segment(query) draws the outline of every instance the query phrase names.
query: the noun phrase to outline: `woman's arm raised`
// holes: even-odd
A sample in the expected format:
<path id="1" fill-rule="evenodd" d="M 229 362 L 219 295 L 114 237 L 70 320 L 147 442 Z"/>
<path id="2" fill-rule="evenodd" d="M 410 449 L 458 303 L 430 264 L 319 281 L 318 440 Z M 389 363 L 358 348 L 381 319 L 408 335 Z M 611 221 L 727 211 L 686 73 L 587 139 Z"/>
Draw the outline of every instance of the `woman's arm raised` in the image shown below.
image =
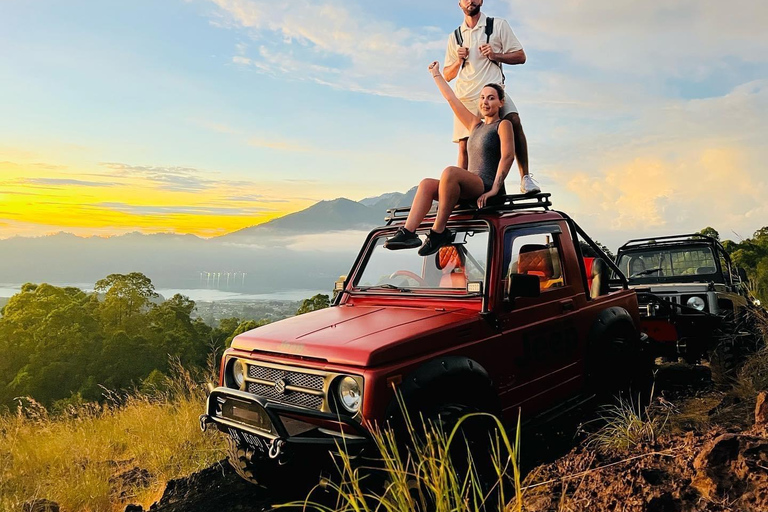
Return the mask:
<path id="1" fill-rule="evenodd" d="M 440 67 L 439 62 L 435 61 L 429 66 L 429 70 L 433 77 L 442 95 L 448 102 L 457 117 L 467 129 L 471 131 L 482 119 L 475 115 L 467 109 L 461 101 L 457 97 L 440 72 Z"/>

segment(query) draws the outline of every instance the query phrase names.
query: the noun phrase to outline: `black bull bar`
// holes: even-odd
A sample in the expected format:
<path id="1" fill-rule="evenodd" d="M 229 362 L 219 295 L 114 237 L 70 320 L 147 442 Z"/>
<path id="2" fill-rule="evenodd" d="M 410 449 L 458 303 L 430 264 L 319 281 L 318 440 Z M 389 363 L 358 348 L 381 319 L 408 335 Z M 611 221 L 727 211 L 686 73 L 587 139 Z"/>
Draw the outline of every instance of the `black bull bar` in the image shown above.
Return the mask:
<path id="1" fill-rule="evenodd" d="M 275 403 L 249 393 L 227 388 L 220 387 L 212 390 L 207 398 L 206 413 L 200 416 L 200 427 L 204 432 L 211 423 L 222 432 L 235 436 L 274 459 L 280 458 L 286 448 L 303 446 L 308 447 L 321 447 L 332 450 L 341 447 L 347 450 L 365 447 L 371 443 L 370 432 L 354 419 L 331 413 Z M 311 420 L 324 424 L 337 426 L 340 430 L 333 434 L 327 433 L 331 429 L 323 429 Z M 297 433 L 296 424 L 303 425 Z"/>

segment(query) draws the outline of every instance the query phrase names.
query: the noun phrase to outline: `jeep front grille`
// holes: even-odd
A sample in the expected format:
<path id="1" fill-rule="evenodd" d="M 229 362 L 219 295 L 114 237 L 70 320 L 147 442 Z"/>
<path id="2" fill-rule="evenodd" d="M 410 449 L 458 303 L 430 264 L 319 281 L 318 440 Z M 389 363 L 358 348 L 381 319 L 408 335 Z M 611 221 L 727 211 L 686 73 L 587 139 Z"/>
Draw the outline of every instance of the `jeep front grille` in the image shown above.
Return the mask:
<path id="1" fill-rule="evenodd" d="M 250 378 L 275 382 L 281 379 L 288 384 L 321 391 L 323 388 L 323 383 L 324 379 L 322 375 L 309 374 L 293 371 L 254 365 L 249 365 L 248 374 Z"/>
<path id="2" fill-rule="evenodd" d="M 320 410 L 323 402 L 323 396 L 313 395 L 297 391 L 288 391 L 284 393 L 278 392 L 274 385 L 273 386 L 252 382 L 248 383 L 248 392 L 278 402 L 313 409 Z"/>
<path id="3" fill-rule="evenodd" d="M 322 409 L 324 397 L 324 376 L 286 369 L 248 364 L 248 392 L 280 403 L 318 410 Z"/>

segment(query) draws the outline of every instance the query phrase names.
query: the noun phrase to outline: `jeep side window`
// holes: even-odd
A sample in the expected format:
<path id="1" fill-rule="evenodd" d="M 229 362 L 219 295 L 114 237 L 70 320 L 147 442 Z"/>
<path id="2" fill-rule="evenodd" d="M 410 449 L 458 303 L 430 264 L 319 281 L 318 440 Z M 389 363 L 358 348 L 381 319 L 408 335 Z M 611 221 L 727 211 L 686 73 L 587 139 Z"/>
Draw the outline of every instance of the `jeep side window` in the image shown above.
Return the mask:
<path id="1" fill-rule="evenodd" d="M 515 230 L 509 230 L 505 235 L 505 250 L 504 261 L 506 265 L 505 272 L 505 278 L 514 273 L 533 275 L 538 276 L 541 292 L 563 287 L 564 283 L 561 257 L 557 242 L 557 234 L 550 232 L 546 232 L 538 234 L 521 234 L 515 236 Z"/>
<path id="2" fill-rule="evenodd" d="M 731 284 L 731 275 L 730 266 L 727 260 L 722 253 L 718 252 L 721 269 L 723 276 L 725 284 Z"/>

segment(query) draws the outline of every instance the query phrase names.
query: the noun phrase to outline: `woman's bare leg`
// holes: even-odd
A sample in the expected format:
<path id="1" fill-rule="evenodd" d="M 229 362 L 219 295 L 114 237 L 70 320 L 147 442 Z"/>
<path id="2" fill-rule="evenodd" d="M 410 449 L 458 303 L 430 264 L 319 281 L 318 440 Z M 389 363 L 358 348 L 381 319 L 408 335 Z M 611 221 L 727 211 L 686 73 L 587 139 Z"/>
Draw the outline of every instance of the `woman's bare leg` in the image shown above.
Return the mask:
<path id="1" fill-rule="evenodd" d="M 420 183 L 416 193 L 407 219 L 405 225 L 405 229 L 412 232 L 416 230 L 424 218 L 431 208 L 433 200 L 438 199 L 439 180 L 429 178 L 425 178 Z"/>
<path id="2" fill-rule="evenodd" d="M 476 175 L 464 169 L 454 166 L 450 166 L 444 170 L 439 181 L 438 192 L 438 211 L 432 230 L 439 233 L 444 230 L 448 219 L 454 207 L 460 199 L 475 199 L 484 193 L 484 185 L 481 179 Z"/>

